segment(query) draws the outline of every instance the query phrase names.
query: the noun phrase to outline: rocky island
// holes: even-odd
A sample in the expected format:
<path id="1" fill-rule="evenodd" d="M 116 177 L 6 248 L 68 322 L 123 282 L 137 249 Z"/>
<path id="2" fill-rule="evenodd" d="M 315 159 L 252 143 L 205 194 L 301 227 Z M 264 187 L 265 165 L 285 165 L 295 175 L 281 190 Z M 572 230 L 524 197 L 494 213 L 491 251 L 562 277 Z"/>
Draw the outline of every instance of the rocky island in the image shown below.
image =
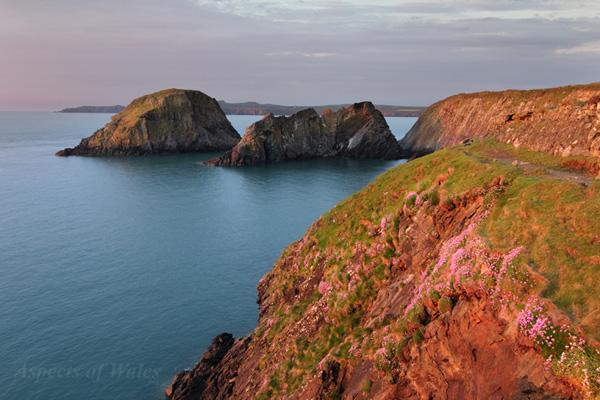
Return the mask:
<path id="1" fill-rule="evenodd" d="M 347 108 L 342 108 L 336 112 L 326 109 L 321 117 L 314 109 L 302 110 L 288 117 L 276 117 L 272 114 L 268 114 L 262 119 L 249 127 L 241 141 L 232 149 L 227 151 L 222 157 L 207 161 L 207 164 L 218 166 L 235 166 L 254 165 L 270 162 L 277 162 L 296 159 L 304 159 L 320 157 L 336 157 L 374 159 L 397 159 L 399 154 L 398 143 L 388 126 L 382 114 L 369 102 L 355 103 Z"/>
<path id="2" fill-rule="evenodd" d="M 600 217 L 600 181 L 594 179 L 598 158 L 581 155 L 558 156 L 570 145 L 573 151 L 587 152 L 594 141 L 597 107 L 586 88 L 557 88 L 543 93 L 534 91 L 511 97 L 494 93 L 467 95 L 442 101 L 422 116 L 408 141 L 413 152 L 435 152 L 394 168 L 317 219 L 301 239 L 291 244 L 258 284 L 259 323 L 253 333 L 237 340 L 229 334 L 218 335 L 195 368 L 178 373 L 166 393 L 170 399 L 539 399 L 582 399 L 600 396 Z M 536 112 L 549 115 L 559 109 L 549 124 L 529 125 Z M 554 124 L 574 127 L 568 142 L 568 132 L 554 135 Z M 584 93 L 586 104 L 570 101 L 572 93 Z M 536 136 L 545 140 L 537 151 L 528 150 Z M 574 143 L 587 128 L 585 147 Z M 307 111 L 309 123 L 320 126 L 314 113 Z M 512 134 L 497 127 L 511 124 Z M 271 116 L 264 126 L 277 125 Z M 503 121 L 485 119 L 503 115 Z"/>
<path id="3" fill-rule="evenodd" d="M 216 100 L 199 91 L 170 89 L 144 96 L 134 100 L 121 112 L 111 118 L 111 122 L 88 138 L 84 138 L 78 146 L 57 152 L 56 156 L 87 155 L 141 155 L 212 151 L 222 151 L 227 150 L 239 143 L 240 137 L 220 108 Z"/>

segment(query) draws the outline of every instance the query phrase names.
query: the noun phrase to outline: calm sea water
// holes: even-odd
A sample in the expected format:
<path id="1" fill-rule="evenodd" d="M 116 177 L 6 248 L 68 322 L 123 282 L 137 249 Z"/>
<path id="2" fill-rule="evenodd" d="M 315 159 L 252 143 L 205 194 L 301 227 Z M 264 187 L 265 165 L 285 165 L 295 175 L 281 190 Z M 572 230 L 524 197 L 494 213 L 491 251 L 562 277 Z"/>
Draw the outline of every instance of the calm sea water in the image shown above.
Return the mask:
<path id="1" fill-rule="evenodd" d="M 77 114 L 0 112 L 0 386 L 3 399 L 161 399 L 175 372 L 194 366 L 214 336 L 226 330 L 240 337 L 252 331 L 257 321 L 256 285 L 289 243 L 300 238 L 315 218 L 401 161 L 311 160 L 242 168 L 220 168 L 200 166 L 199 162 L 220 154 L 208 154 L 138 157 L 54 157 L 57 150 L 74 145 L 110 120 L 109 114 Z M 387 118 L 394 133 L 400 138 L 412 126 L 416 118 Z M 232 122 L 239 132 L 259 117 L 231 116 Z"/>

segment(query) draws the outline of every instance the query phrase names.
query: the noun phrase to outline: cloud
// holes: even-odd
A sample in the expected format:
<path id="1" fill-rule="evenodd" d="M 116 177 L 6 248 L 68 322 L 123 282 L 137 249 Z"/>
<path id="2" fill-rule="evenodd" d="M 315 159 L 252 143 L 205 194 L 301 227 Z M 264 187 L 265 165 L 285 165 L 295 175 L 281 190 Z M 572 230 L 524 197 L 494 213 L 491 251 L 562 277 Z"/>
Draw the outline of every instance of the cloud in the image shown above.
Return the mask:
<path id="1" fill-rule="evenodd" d="M 569 48 L 561 48 L 556 50 L 556 54 L 570 55 L 581 54 L 600 55 L 600 41 L 595 41 L 593 42 L 586 43 L 582 45 Z"/>
<path id="2" fill-rule="evenodd" d="M 228 101 L 254 101 L 289 104 L 343 103 L 365 100 L 391 104 L 426 105 L 454 93 L 493 89 L 546 87 L 597 80 L 598 39 L 600 35 L 600 3 L 585 1 L 511 1 L 507 0 L 395 1 L 289 0 L 155 0 L 105 1 L 56 0 L 50 3 L 39 0 L 0 0 L 0 70 L 0 110 L 19 96 L 43 99 L 43 107 L 53 109 L 84 104 L 122 104 L 143 94 L 170 87 L 198 89 Z"/>
<path id="3" fill-rule="evenodd" d="M 288 0 L 284 2 L 279 0 L 190 0 L 202 8 L 212 8 L 223 12 L 250 18 L 274 18 L 281 21 L 315 24 L 338 20 L 343 23 L 342 18 L 346 18 L 345 23 L 355 24 L 360 21 L 376 19 L 400 21 L 407 21 L 419 19 L 431 19 L 441 22 L 445 22 L 466 19 L 497 18 L 512 19 L 544 18 L 549 19 L 600 16 L 600 5 L 597 1 L 583 0 L 568 1 L 554 0 L 446 0 L 417 1 L 403 0 L 372 0 L 367 3 L 357 0 L 322 1 L 318 0 Z M 359 21 L 347 20 L 349 16 L 358 17 Z"/>
<path id="4" fill-rule="evenodd" d="M 310 53 L 305 53 L 294 51 L 284 51 L 282 52 L 278 52 L 268 53 L 265 55 L 270 56 L 292 56 L 297 55 L 305 57 L 317 58 L 332 57 L 337 55 L 337 53 L 322 53 L 318 52 Z"/>

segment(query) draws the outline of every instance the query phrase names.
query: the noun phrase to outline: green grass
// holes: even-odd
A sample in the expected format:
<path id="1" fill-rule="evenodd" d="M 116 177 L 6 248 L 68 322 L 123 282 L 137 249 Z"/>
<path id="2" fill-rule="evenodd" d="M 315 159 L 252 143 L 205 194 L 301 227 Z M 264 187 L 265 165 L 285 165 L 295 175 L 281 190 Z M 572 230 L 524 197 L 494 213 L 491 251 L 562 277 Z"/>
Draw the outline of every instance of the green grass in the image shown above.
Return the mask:
<path id="1" fill-rule="evenodd" d="M 506 193 L 482 228 L 494 248 L 507 249 L 513 241 L 525 245 L 531 262 L 548 281 L 543 293 L 578 322 L 582 323 L 587 333 L 600 340 L 600 307 L 598 282 L 600 269 L 600 182 L 596 182 L 588 188 L 570 182 L 551 180 L 537 180 L 533 178 L 521 178 L 508 188 Z"/>
<path id="2" fill-rule="evenodd" d="M 363 393 L 368 394 L 370 393 L 372 388 L 373 382 L 370 380 L 366 380 L 363 385 Z"/>

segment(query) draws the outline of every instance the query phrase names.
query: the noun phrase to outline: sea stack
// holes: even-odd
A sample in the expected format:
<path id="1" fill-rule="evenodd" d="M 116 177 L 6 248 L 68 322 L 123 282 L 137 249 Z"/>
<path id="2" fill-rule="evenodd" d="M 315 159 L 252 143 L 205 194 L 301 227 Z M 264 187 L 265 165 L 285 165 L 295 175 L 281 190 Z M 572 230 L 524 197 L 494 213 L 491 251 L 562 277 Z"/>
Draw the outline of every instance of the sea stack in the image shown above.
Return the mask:
<path id="1" fill-rule="evenodd" d="M 230 149 L 238 143 L 241 138 L 228 120 L 215 99 L 199 91 L 174 89 L 169 89 L 140 97 L 133 101 L 121 112 L 111 118 L 111 122 L 88 138 L 84 138 L 78 146 L 57 152 L 56 156 L 85 155 L 141 155 L 213 151 L 222 151 Z"/>
<path id="2" fill-rule="evenodd" d="M 277 117 L 270 113 L 261 120 L 248 127 L 242 140 L 232 149 L 226 152 L 222 157 L 210 160 L 207 164 L 218 166 L 242 166 L 298 159 L 306 159 L 322 157 L 332 157 L 374 159 L 398 159 L 398 144 L 381 113 L 369 102 L 355 103 L 347 108 L 342 108 L 336 112 L 328 109 L 321 116 L 312 108 L 300 111 L 288 117 L 284 116 Z"/>

